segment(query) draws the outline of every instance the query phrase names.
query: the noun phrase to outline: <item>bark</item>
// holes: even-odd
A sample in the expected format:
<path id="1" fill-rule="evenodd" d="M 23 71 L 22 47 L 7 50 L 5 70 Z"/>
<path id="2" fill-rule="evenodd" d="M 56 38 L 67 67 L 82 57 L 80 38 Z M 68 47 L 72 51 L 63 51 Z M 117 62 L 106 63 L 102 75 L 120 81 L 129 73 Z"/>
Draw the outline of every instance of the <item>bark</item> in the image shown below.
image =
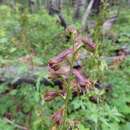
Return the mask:
<path id="1" fill-rule="evenodd" d="M 35 12 L 36 8 L 36 4 L 34 0 L 29 0 L 28 2 L 30 11 L 31 13 Z"/>
<path id="2" fill-rule="evenodd" d="M 3 0 L 0 0 L 0 4 L 4 3 L 3 2 Z"/>
<path id="3" fill-rule="evenodd" d="M 63 0 L 58 0 L 58 8 L 61 9 L 62 9 L 63 5 Z"/>
<path id="4" fill-rule="evenodd" d="M 16 1 L 14 0 L 12 0 L 12 3 L 11 4 L 13 9 L 16 9 Z"/>
<path id="5" fill-rule="evenodd" d="M 94 2 L 94 0 L 91 0 L 87 8 L 86 9 L 82 19 L 82 31 L 85 31 L 86 30 L 88 18 L 91 12 L 92 7 Z"/>
<path id="6" fill-rule="evenodd" d="M 61 26 L 64 27 L 65 30 L 67 27 L 67 23 L 62 13 L 59 13 L 58 15 L 57 13 Z"/>
<path id="7" fill-rule="evenodd" d="M 93 4 L 92 9 L 94 9 L 94 11 L 97 15 L 99 13 L 100 9 L 101 0 L 95 0 Z"/>
<path id="8" fill-rule="evenodd" d="M 16 128 L 20 129 L 21 130 L 27 130 L 29 129 L 25 127 L 17 124 L 13 121 L 9 120 L 8 118 L 4 118 L 4 120 L 6 123 L 11 125 L 15 127 Z"/>
<path id="9" fill-rule="evenodd" d="M 63 0 L 52 0 L 52 3 L 54 7 L 55 8 L 59 10 L 61 10 L 62 6 Z"/>
<path id="10" fill-rule="evenodd" d="M 76 0 L 75 3 L 75 7 L 74 18 L 76 19 L 80 19 L 81 17 L 81 13 L 83 10 L 85 2 L 84 0 Z"/>
<path id="11" fill-rule="evenodd" d="M 52 8 L 56 10 L 61 11 L 61 1 L 59 0 L 50 0 L 48 4 L 48 9 L 52 9 Z M 55 12 L 54 11 L 54 13 L 55 13 Z"/>
<path id="12" fill-rule="evenodd" d="M 43 3 L 44 8 L 48 9 L 49 1 L 50 0 L 45 0 Z"/>
<path id="13" fill-rule="evenodd" d="M 38 73 L 42 73 L 41 72 L 45 73 L 46 72 L 47 74 L 48 69 L 47 71 L 47 67 L 35 67 L 32 69 L 28 69 L 21 73 L 20 71 L 21 67 L 19 66 L 7 66 L 9 67 L 0 68 L 0 83 L 6 83 L 7 85 L 15 87 L 23 83 L 32 84 L 32 85 L 36 85 L 36 83 L 38 79 L 39 75 L 38 77 Z M 52 85 L 52 83 L 47 80 L 47 76 L 46 76 L 42 78 L 41 78 L 40 82 L 43 84 L 48 85 Z"/>
<path id="14" fill-rule="evenodd" d="M 128 0 L 128 4 L 130 7 L 130 0 Z"/>
<path id="15" fill-rule="evenodd" d="M 55 1 L 50 1 L 48 6 L 48 10 L 50 15 L 54 15 L 58 16 L 58 19 L 62 27 L 63 26 L 65 30 L 67 26 L 67 23 L 62 13 L 61 14 L 61 9 L 58 9 L 60 8 L 56 6 L 56 2 L 55 5 L 53 2 Z"/>
<path id="16" fill-rule="evenodd" d="M 117 20 L 117 16 L 114 16 L 110 18 L 103 23 L 102 29 L 102 33 L 105 37 L 106 34 L 106 37 L 108 33 L 109 34 L 113 26 L 113 25 Z"/>

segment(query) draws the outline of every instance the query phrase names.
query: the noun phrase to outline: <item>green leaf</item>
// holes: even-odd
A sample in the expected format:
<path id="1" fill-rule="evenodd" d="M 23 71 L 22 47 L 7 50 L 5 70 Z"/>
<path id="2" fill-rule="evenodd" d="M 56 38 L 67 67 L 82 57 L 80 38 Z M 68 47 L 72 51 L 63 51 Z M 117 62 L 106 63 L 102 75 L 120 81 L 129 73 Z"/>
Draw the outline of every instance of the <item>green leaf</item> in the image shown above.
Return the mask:
<path id="1" fill-rule="evenodd" d="M 89 128 L 85 128 L 85 126 L 81 124 L 80 123 L 79 128 L 81 130 L 91 130 Z"/>
<path id="2" fill-rule="evenodd" d="M 130 130 L 130 122 L 126 123 L 126 124 L 121 126 L 119 130 Z"/>

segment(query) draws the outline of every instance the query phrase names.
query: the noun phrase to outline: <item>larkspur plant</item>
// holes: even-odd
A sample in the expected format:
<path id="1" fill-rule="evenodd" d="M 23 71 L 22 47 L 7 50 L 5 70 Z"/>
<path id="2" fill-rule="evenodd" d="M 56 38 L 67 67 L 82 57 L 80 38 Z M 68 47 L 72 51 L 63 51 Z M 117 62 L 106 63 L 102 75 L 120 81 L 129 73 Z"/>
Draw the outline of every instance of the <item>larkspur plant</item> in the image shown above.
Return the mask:
<path id="1" fill-rule="evenodd" d="M 44 99 L 46 102 L 54 100 L 56 97 L 60 96 L 62 97 L 64 101 L 64 105 L 52 115 L 52 118 L 51 118 L 56 126 L 57 127 L 61 126 L 59 125 L 65 126 L 66 122 L 67 124 L 66 116 L 67 118 L 68 109 L 69 99 L 71 99 L 73 95 L 79 96 L 87 92 L 87 91 L 92 89 L 94 85 L 94 82 L 87 77 L 82 73 L 82 67 L 81 65 L 75 66 L 75 64 L 80 58 L 80 52 L 79 54 L 80 49 L 84 47 L 88 50 L 92 52 L 94 52 L 96 48 L 96 44 L 89 38 L 81 35 L 78 32 L 75 28 L 76 27 L 69 26 L 66 30 L 67 33 L 72 36 L 73 42 L 73 47 L 66 50 L 61 53 L 55 57 L 49 60 L 48 66 L 50 75 L 49 78 L 52 80 L 58 79 L 59 80 L 62 82 L 62 88 L 59 89 L 61 90 L 51 91 L 45 92 Z"/>

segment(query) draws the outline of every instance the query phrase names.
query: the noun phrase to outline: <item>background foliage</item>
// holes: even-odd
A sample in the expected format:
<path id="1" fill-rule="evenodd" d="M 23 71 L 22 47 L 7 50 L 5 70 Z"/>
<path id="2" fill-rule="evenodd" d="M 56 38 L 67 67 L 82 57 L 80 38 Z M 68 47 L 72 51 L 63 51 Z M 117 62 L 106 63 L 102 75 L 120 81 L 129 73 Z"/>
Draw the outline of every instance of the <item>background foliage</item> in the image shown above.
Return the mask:
<path id="1" fill-rule="evenodd" d="M 14 64 L 18 64 L 19 58 L 26 55 L 34 53 L 33 59 L 34 65 L 46 65 L 49 59 L 71 45 L 71 42 L 66 42 L 64 29 L 59 25 L 55 16 L 49 16 L 46 10 L 38 10 L 36 13 L 30 14 L 26 8 L 22 13 L 19 9 L 19 6 L 14 10 L 10 7 L 6 5 L 2 5 L 0 8 L 0 65 L 1 67 L 10 65 Z M 104 69 L 105 63 L 101 60 L 101 66 L 103 70 L 103 82 L 109 82 L 112 86 L 112 90 L 107 93 L 102 90 L 96 89 L 92 92 L 86 94 L 82 96 L 74 98 L 69 105 L 70 105 L 70 111 L 69 115 L 68 120 L 73 119 L 81 120 L 78 126 L 80 130 L 130 130 L 130 57 L 128 57 L 120 66 L 111 70 L 109 69 Z M 23 84 L 19 87 L 6 94 L 1 94 L 8 89 L 8 86 L 5 84 L 0 85 L 0 130 L 16 130 L 20 129 L 15 125 L 25 126 L 31 130 L 48 130 L 53 125 L 49 118 L 52 113 L 63 104 L 62 100 L 59 98 L 54 101 L 50 103 L 45 103 L 43 99 L 43 95 L 48 89 L 53 90 L 54 88 L 41 85 L 37 80 L 37 85 L 33 87 L 27 84 Z M 130 44 L 130 30 L 129 26 L 130 22 L 130 10 L 125 4 L 125 8 L 121 8 L 119 19 L 113 28 L 113 32 L 116 36 L 118 43 L 113 43 L 113 40 L 109 39 L 105 39 L 104 44 L 101 50 L 105 55 L 111 55 L 111 52 L 116 48 L 125 44 Z M 90 74 L 90 77 L 94 79 L 101 75 L 102 71 L 94 66 L 96 61 L 92 61 L 91 58 L 87 61 L 84 61 L 86 73 Z M 68 21 L 74 24 L 78 28 L 81 26 L 80 21 L 74 22 L 71 17 L 67 14 L 67 10 L 64 10 L 65 16 Z M 96 96 L 101 102 L 95 104 L 89 100 L 90 95 Z M 11 123 L 4 118 L 7 117 L 12 121 Z"/>

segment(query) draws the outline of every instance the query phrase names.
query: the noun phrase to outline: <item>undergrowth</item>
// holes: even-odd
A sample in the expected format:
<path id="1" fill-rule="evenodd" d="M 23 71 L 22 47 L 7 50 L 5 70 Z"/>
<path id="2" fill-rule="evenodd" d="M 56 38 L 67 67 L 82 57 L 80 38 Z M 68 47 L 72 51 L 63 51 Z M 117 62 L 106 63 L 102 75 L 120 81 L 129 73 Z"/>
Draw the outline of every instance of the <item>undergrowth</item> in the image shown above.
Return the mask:
<path id="1" fill-rule="evenodd" d="M 106 93 L 104 89 L 96 89 L 93 91 L 79 97 L 75 97 L 69 104 L 69 112 L 68 119 L 72 120 L 76 119 L 76 126 L 79 127 L 72 130 L 77 130 L 78 128 L 81 130 L 130 130 L 130 57 L 127 57 L 120 65 L 110 69 L 108 67 L 104 61 L 98 61 L 94 59 L 98 58 L 93 55 L 93 59 L 91 58 L 87 61 L 83 61 L 85 73 L 89 75 L 91 79 L 95 80 L 97 77 L 105 83 L 109 83 L 110 87 L 109 92 Z M 18 9 L 14 14 L 14 10 L 12 10 L 7 6 L 1 6 L 0 9 L 0 66 L 5 66 L 10 65 L 17 64 L 19 58 L 23 57 L 27 55 L 33 55 L 33 59 L 34 65 L 46 65 L 49 59 L 56 55 L 63 50 L 71 46 L 71 42 L 66 42 L 64 30 L 59 25 L 55 17 L 49 16 L 46 11 L 40 11 L 31 15 L 26 9 L 22 14 Z M 53 126 L 53 124 L 49 117 L 55 111 L 62 105 L 63 105 L 63 101 L 59 98 L 49 103 L 45 103 L 43 98 L 43 94 L 48 90 L 54 90 L 58 87 L 53 88 L 42 85 L 37 82 L 36 86 L 32 87 L 33 86 L 27 84 L 23 84 L 17 89 L 12 90 L 11 92 L 3 95 L 2 93 L 8 90 L 8 86 L 5 84 L 0 85 L 0 130 L 15 130 L 20 129 L 16 126 L 18 125 L 29 128 L 31 130 L 49 130 L 50 126 Z M 103 42 L 105 44 L 102 48 L 104 52 L 100 52 L 108 56 L 112 56 L 114 50 L 121 46 L 130 44 L 130 30 L 129 26 L 130 22 L 130 15 L 128 12 L 130 11 L 127 7 L 126 9 L 122 9 L 119 19 L 115 25 L 112 31 L 115 38 L 113 44 L 113 40 L 107 39 Z M 101 102 L 95 103 L 90 100 L 91 96 L 95 97 Z M 100 68 L 97 66 L 93 66 L 93 64 L 100 64 Z M 80 27 L 80 23 L 78 22 L 74 24 Z M 103 75 L 101 74 L 103 69 Z M 69 18 L 71 22 L 73 21 Z M 8 118 L 9 120 L 5 119 Z"/>

